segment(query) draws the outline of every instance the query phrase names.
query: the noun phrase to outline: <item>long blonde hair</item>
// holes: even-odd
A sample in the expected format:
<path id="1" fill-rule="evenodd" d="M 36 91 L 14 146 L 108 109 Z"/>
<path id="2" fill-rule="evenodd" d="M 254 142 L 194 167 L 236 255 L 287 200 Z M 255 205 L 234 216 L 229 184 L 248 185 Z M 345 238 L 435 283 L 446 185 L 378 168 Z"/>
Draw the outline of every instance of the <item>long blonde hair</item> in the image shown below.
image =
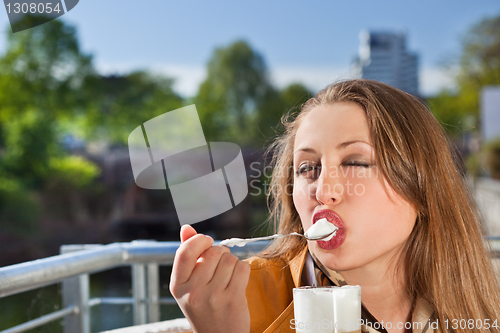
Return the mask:
<path id="1" fill-rule="evenodd" d="M 414 228 L 405 245 L 402 257 L 408 295 L 412 297 L 422 297 L 432 306 L 439 322 L 467 319 L 474 319 L 474 329 L 467 331 L 481 331 L 477 323 L 500 318 L 500 289 L 493 270 L 489 249 L 484 240 L 484 232 L 473 200 L 454 162 L 450 147 L 441 127 L 428 109 L 416 98 L 390 86 L 376 81 L 359 79 L 341 82 L 328 86 L 304 104 L 301 113 L 284 118 L 285 133 L 271 146 L 273 173 L 268 196 L 272 220 L 279 233 L 302 232 L 302 224 L 292 201 L 293 175 L 293 147 L 296 132 L 306 114 L 316 106 L 340 102 L 355 102 L 365 110 L 369 124 L 371 137 L 374 147 L 377 165 L 390 186 L 417 209 L 418 215 Z M 264 258 L 290 260 L 307 245 L 303 238 L 277 240 L 260 255 Z M 491 328 L 494 333 L 500 330 Z"/>

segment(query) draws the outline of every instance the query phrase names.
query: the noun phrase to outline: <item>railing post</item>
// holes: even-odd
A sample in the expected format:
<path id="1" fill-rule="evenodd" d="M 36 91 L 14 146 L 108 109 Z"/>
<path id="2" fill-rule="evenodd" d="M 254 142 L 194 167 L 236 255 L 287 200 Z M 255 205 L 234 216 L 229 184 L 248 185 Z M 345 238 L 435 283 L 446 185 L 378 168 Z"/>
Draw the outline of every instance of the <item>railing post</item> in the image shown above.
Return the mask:
<path id="1" fill-rule="evenodd" d="M 63 307 L 65 308 L 71 305 L 73 305 L 78 308 L 77 314 L 66 316 L 64 319 L 64 333 L 90 333 L 90 314 L 88 302 L 89 300 L 89 274 L 83 274 L 81 275 L 66 279 L 62 281 Z"/>
<path id="2" fill-rule="evenodd" d="M 152 263 L 147 265 L 147 276 L 148 284 L 147 282 L 148 300 L 148 322 L 151 323 L 158 322 L 160 319 L 159 289 L 160 288 L 159 281 L 159 267 L 157 263 Z"/>
<path id="3" fill-rule="evenodd" d="M 132 264 L 132 279 L 133 299 L 134 325 L 139 325 L 147 323 L 147 315 L 146 292 L 146 265 L 142 264 Z"/>

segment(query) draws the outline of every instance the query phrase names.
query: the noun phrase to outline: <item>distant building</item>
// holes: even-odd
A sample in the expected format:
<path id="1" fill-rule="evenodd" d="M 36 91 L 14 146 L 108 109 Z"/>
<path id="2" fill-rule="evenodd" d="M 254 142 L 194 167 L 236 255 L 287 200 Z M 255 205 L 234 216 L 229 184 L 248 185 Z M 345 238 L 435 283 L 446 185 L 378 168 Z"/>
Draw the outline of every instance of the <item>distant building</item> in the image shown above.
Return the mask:
<path id="1" fill-rule="evenodd" d="M 481 119 L 482 137 L 485 142 L 490 141 L 496 139 L 500 139 L 500 85 L 493 85 L 484 87 L 481 92 Z"/>
<path id="2" fill-rule="evenodd" d="M 360 35 L 359 57 L 354 60 L 354 69 L 357 76 L 362 78 L 375 80 L 383 82 L 409 93 L 415 96 L 419 96 L 418 83 L 418 55 L 410 52 L 406 49 L 406 37 L 404 33 L 384 32 L 362 31 Z"/>

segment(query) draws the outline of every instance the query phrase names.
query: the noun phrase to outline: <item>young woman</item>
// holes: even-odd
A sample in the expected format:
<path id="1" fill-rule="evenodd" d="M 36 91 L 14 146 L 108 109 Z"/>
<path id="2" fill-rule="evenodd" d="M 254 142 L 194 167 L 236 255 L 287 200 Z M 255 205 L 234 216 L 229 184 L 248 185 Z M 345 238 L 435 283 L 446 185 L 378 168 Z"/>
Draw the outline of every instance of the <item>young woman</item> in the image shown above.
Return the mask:
<path id="1" fill-rule="evenodd" d="M 444 134 L 432 114 L 415 98 L 385 84 L 368 80 L 351 80 L 329 86 L 305 103 L 300 114 L 285 124 L 287 132 L 273 145 L 274 167 L 271 190 L 272 216 L 279 233 L 303 232 L 322 217 L 340 228 L 330 241 L 306 241 L 299 236 L 279 239 L 257 257 L 244 262 L 231 255 L 226 247 L 214 246 L 211 238 L 197 234 L 191 226 L 181 229 L 182 244 L 176 255 L 171 281 L 171 291 L 196 332 L 294 332 L 292 288 L 305 285 L 360 285 L 362 290 L 363 331 L 380 332 L 458 332 L 481 331 L 500 332 L 500 291 L 490 260 L 490 254 L 485 246 L 481 224 L 471 198 L 455 165 Z"/>

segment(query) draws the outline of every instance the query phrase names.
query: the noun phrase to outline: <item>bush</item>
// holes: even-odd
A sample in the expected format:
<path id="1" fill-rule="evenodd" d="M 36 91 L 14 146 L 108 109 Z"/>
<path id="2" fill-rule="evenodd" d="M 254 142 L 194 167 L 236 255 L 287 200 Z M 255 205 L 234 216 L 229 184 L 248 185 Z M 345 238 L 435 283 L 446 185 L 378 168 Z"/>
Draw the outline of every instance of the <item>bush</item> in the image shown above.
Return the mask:
<path id="1" fill-rule="evenodd" d="M 4 175 L 0 175 L 0 227 L 2 230 L 11 232 L 17 234 L 24 235 L 33 231 L 34 224 L 35 224 L 39 217 L 39 208 L 37 203 L 25 189 L 21 185 L 19 182 Z"/>
<path id="2" fill-rule="evenodd" d="M 90 185 L 95 178 L 100 174 L 100 170 L 98 166 L 90 161 L 87 160 L 80 156 L 70 155 L 72 156 L 68 156 L 55 158 L 51 158 L 49 162 L 49 168 L 51 171 L 51 178 L 57 182 L 64 183 L 78 189 L 82 189 Z"/>

